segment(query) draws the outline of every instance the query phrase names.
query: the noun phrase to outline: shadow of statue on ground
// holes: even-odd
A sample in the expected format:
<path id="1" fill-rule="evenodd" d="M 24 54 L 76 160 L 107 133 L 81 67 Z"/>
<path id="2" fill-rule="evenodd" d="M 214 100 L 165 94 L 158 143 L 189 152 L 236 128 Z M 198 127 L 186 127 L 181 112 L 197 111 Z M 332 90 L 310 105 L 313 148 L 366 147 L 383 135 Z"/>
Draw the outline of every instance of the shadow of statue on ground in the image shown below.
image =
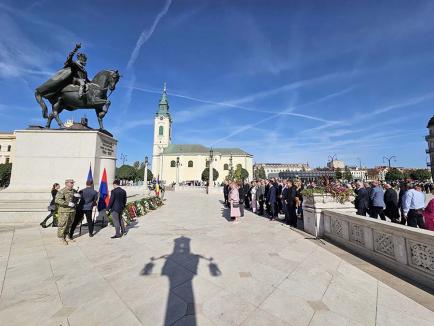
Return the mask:
<path id="1" fill-rule="evenodd" d="M 165 260 L 161 273 L 169 278 L 169 293 L 166 307 L 166 311 L 164 325 L 172 325 L 175 321 L 171 320 L 173 315 L 176 314 L 176 302 L 180 299 L 171 291 L 180 284 L 175 282 L 176 278 L 177 268 L 173 268 L 173 264 L 177 264 L 181 265 L 191 272 L 190 276 L 182 284 L 184 291 L 183 297 L 188 298 L 187 307 L 186 311 L 183 317 L 187 316 L 191 316 L 188 325 L 194 326 L 197 325 L 196 320 L 196 316 L 194 294 L 192 281 L 197 272 L 200 259 L 210 262 L 208 263 L 209 273 L 216 278 L 222 274 L 218 266 L 214 261 L 212 257 L 208 258 L 198 254 L 191 253 L 190 248 L 191 239 L 183 236 L 175 239 L 173 251 L 170 255 L 164 255 L 157 258 L 151 257 L 151 261 L 146 264 L 141 272 L 144 276 L 152 274 L 153 269 L 155 265 L 154 262 L 161 259 Z"/>

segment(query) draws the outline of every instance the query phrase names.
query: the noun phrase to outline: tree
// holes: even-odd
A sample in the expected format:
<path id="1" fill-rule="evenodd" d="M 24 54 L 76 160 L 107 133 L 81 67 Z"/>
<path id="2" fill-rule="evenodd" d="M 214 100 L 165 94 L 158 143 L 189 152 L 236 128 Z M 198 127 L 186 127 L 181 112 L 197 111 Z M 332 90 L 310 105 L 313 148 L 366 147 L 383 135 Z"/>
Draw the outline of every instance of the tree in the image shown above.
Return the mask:
<path id="1" fill-rule="evenodd" d="M 418 170 L 414 170 L 409 173 L 410 178 L 414 180 L 423 181 L 429 180 L 431 177 L 431 172 L 425 169 L 416 169 Z"/>
<path id="2" fill-rule="evenodd" d="M 263 166 L 262 166 L 254 172 L 256 172 L 256 178 L 259 179 L 266 179 L 266 175 L 265 170 Z"/>
<path id="3" fill-rule="evenodd" d="M 343 173 L 342 175 L 341 167 L 340 169 L 339 167 L 335 169 L 335 173 L 336 179 L 338 179 L 339 180 L 343 178 Z"/>
<path id="4" fill-rule="evenodd" d="M 0 188 L 9 186 L 12 168 L 12 164 L 10 163 L 6 163 L 4 164 L 0 164 Z"/>
<path id="5" fill-rule="evenodd" d="M 137 171 L 133 166 L 127 165 L 122 165 L 117 171 L 117 178 L 127 180 L 134 180 L 136 179 Z"/>
<path id="6" fill-rule="evenodd" d="M 392 168 L 386 173 L 385 177 L 386 181 L 394 181 L 399 180 L 404 178 L 404 176 L 402 172 L 396 168 Z"/>
<path id="7" fill-rule="evenodd" d="M 239 165 L 238 165 L 234 173 L 234 179 L 237 181 L 243 181 L 248 178 L 249 174 L 247 170 L 241 167 L 243 166 Z"/>
<path id="8" fill-rule="evenodd" d="M 210 175 L 209 167 L 208 167 L 203 170 L 202 175 L 201 177 L 202 181 L 208 182 L 209 180 L 209 173 Z M 217 179 L 219 175 L 218 171 L 214 168 L 213 169 L 213 181 L 217 180 Z"/>
<path id="9" fill-rule="evenodd" d="M 138 180 L 143 181 L 144 177 L 144 165 L 140 165 L 142 166 L 136 171 L 136 175 L 135 179 Z M 153 175 L 150 169 L 147 169 L 147 180 L 150 181 L 153 179 Z"/>
<path id="10" fill-rule="evenodd" d="M 348 167 L 347 168 L 346 166 L 345 171 L 343 175 L 343 178 L 348 181 L 351 181 L 353 178 L 351 173 Z"/>

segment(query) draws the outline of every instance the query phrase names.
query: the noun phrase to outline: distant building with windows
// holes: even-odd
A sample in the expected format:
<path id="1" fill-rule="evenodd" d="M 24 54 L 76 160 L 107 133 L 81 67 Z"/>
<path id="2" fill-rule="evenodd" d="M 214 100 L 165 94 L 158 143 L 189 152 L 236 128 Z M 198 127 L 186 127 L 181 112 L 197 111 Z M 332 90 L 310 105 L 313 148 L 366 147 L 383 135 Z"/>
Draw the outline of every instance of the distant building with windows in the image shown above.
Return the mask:
<path id="1" fill-rule="evenodd" d="M 260 170 L 258 169 L 264 168 L 266 178 L 277 177 L 280 172 L 304 171 L 309 171 L 311 170 L 308 163 L 256 163 L 253 167 L 254 172 Z"/>
<path id="2" fill-rule="evenodd" d="M 9 163 L 13 163 L 14 157 L 15 135 L 13 132 L 1 132 L 0 130 L 0 164 Z"/>
<path id="3" fill-rule="evenodd" d="M 154 133 L 152 167 L 152 172 L 154 177 L 164 181 L 168 184 L 175 183 L 188 183 L 194 181 L 201 181 L 202 172 L 209 164 L 211 148 L 198 144 L 172 144 L 172 119 L 169 110 L 169 106 L 166 86 L 164 86 L 163 92 L 161 97 L 154 121 Z M 213 159 L 212 164 L 213 168 L 218 171 L 219 175 L 216 182 L 220 183 L 225 180 L 231 170 L 235 171 L 238 165 L 246 169 L 249 175 L 249 180 L 253 180 L 253 156 L 239 148 L 212 148 Z"/>

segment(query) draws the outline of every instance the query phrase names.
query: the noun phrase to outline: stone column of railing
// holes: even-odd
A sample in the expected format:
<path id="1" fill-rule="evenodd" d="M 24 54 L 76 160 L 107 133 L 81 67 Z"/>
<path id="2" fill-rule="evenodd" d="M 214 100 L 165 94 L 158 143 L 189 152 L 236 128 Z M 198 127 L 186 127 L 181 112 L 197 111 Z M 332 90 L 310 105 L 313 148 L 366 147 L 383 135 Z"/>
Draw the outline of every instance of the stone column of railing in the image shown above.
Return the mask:
<path id="1" fill-rule="evenodd" d="M 304 222 L 304 230 L 310 234 L 314 235 L 316 237 L 322 237 L 324 233 L 324 227 L 323 218 L 321 212 L 325 209 L 332 209 L 351 213 L 355 212 L 354 204 L 349 201 L 342 204 L 338 202 L 335 198 L 328 194 L 315 194 L 312 196 L 308 196 L 304 198 L 303 208 Z"/>

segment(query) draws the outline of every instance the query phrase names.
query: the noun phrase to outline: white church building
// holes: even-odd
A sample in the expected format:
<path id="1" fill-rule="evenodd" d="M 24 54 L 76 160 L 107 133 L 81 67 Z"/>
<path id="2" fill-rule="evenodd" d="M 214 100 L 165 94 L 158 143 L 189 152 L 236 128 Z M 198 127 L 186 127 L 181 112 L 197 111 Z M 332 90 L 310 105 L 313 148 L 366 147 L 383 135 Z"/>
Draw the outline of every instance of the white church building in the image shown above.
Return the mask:
<path id="1" fill-rule="evenodd" d="M 253 180 L 253 156 L 238 148 L 211 148 L 198 144 L 172 144 L 172 119 L 169 110 L 169 106 L 166 86 L 165 84 L 156 114 L 154 122 L 154 135 L 152 165 L 152 171 L 154 178 L 158 178 L 167 184 L 197 181 L 201 181 L 202 171 L 209 166 L 209 161 L 212 154 L 212 167 L 219 172 L 216 182 L 220 183 L 225 180 L 231 170 L 235 171 L 238 166 L 246 169 L 249 175 L 248 180 Z"/>

